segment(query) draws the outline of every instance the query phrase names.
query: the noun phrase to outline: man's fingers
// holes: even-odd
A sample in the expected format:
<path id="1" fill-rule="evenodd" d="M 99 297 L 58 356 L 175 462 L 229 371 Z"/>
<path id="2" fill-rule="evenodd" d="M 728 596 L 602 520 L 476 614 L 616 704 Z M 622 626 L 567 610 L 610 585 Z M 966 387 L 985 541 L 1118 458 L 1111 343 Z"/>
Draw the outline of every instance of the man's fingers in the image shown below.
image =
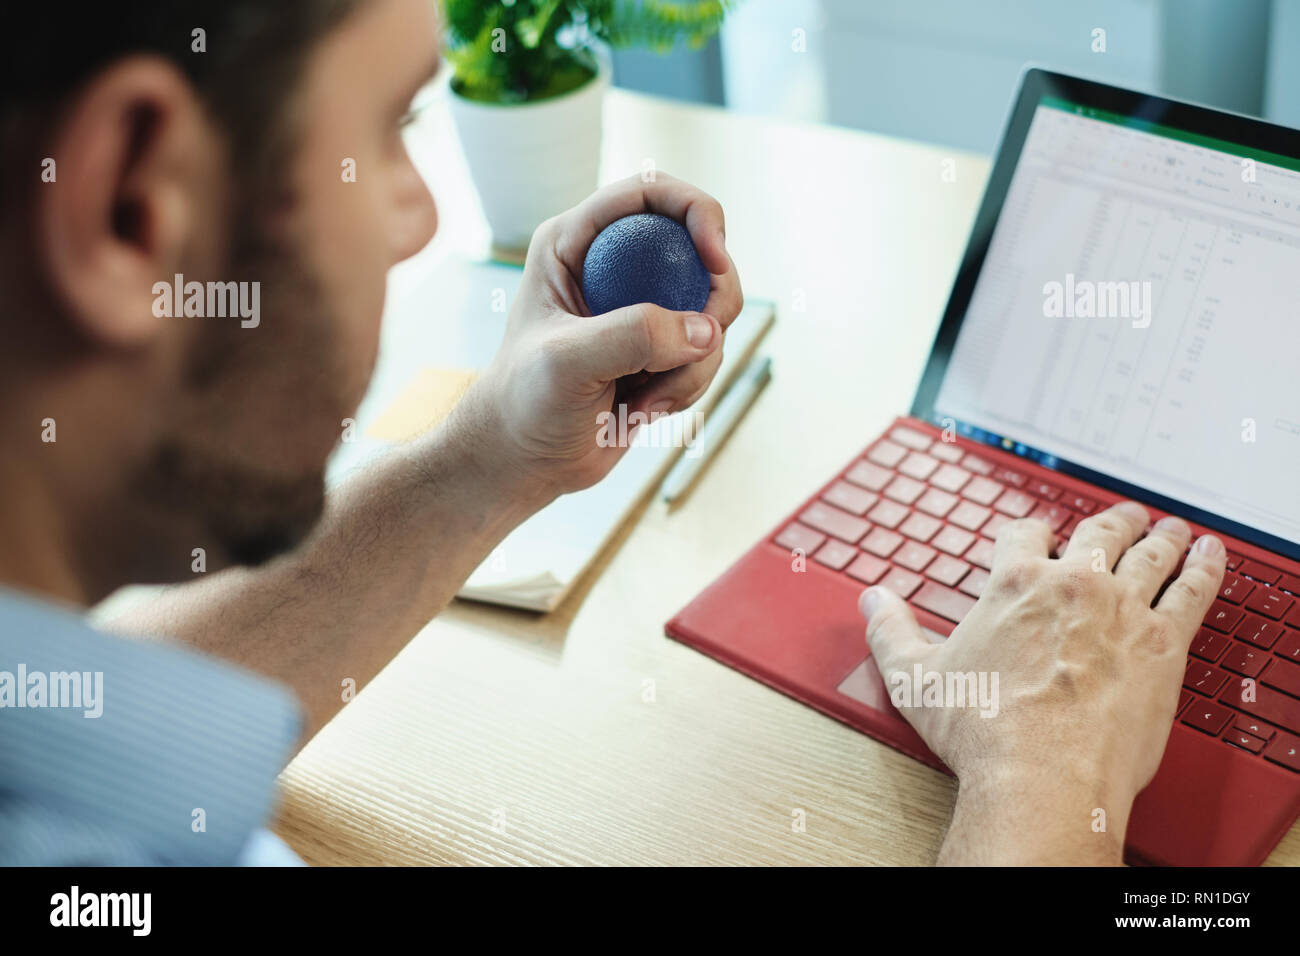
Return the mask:
<path id="1" fill-rule="evenodd" d="M 1115 570 L 1115 575 L 1149 605 L 1154 599 L 1160 588 L 1173 572 L 1187 547 L 1191 534 L 1189 526 L 1180 518 L 1169 516 L 1158 521 L 1149 534 L 1126 551 Z"/>
<path id="2" fill-rule="evenodd" d="M 1100 561 L 1106 571 L 1112 569 L 1126 550 L 1141 536 L 1150 518 L 1146 509 L 1136 502 L 1126 501 L 1093 515 L 1078 524 L 1062 556 L 1063 560 L 1087 563 L 1096 567 Z"/>
<path id="3" fill-rule="evenodd" d="M 934 646 L 925 639 L 910 607 L 892 591 L 882 587 L 873 587 L 864 591 L 859 600 L 860 611 L 867 620 L 866 639 L 881 675 L 888 685 L 890 673 L 910 670 L 913 664 L 928 654 Z"/>
<path id="4" fill-rule="evenodd" d="M 688 230 L 706 268 L 714 275 L 724 275 L 733 269 L 725 248 L 725 221 L 721 205 L 705 192 L 663 172 L 657 172 L 653 181 L 644 181 L 640 175 L 634 175 L 601 188 L 576 207 L 553 220 L 556 253 L 573 275 L 580 276 L 587 249 L 600 231 L 617 219 L 639 213 L 656 213 L 682 222 Z"/>
<path id="5" fill-rule="evenodd" d="M 629 411 L 655 411 L 661 413 L 672 413 L 688 408 L 704 394 L 717 372 L 722 360 L 722 349 L 718 349 L 699 362 L 649 377 L 648 381 L 642 383 L 627 396 Z"/>
<path id="6" fill-rule="evenodd" d="M 648 303 L 621 308 L 602 316 L 570 320 L 559 351 L 563 362 L 572 363 L 572 370 L 583 382 L 604 382 L 642 371 L 661 372 L 701 360 L 716 350 L 721 343 L 722 333 L 718 321 L 707 314 L 675 312 Z"/>
<path id="7" fill-rule="evenodd" d="M 1181 573 L 1168 587 L 1155 608 L 1156 612 L 1170 620 L 1178 631 L 1187 635 L 1189 642 L 1217 594 L 1225 573 L 1227 556 L 1223 543 L 1211 534 L 1200 537 L 1188 554 Z"/>
<path id="8" fill-rule="evenodd" d="M 1044 521 L 1027 518 L 1009 522 L 999 530 L 995 542 L 993 564 L 995 568 L 1012 561 L 1048 557 L 1055 542 L 1055 538 L 1050 526 Z"/>
<path id="9" fill-rule="evenodd" d="M 743 307 L 744 297 L 737 271 L 727 255 L 728 268 L 724 273 L 711 275 L 709 296 L 704 307 L 705 312 L 718 318 L 724 329 L 729 327 Z"/>

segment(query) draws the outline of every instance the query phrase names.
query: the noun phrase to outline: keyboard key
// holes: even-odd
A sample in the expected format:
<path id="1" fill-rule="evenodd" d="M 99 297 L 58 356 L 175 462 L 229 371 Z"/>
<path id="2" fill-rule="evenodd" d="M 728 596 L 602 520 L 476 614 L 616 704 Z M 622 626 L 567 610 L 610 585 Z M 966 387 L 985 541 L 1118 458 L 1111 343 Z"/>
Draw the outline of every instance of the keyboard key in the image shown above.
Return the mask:
<path id="1" fill-rule="evenodd" d="M 883 494 L 887 497 L 899 502 L 910 505 L 918 499 L 927 489 L 925 484 L 903 475 L 899 475 L 885 488 Z"/>
<path id="2" fill-rule="evenodd" d="M 1257 678 L 1269 659 L 1266 653 L 1239 642 L 1230 642 L 1230 647 L 1220 664 L 1224 668 L 1245 677 Z"/>
<path id="3" fill-rule="evenodd" d="M 897 470 L 901 473 L 912 478 L 924 481 L 940 466 L 938 460 L 920 452 L 911 452 L 899 465 Z"/>
<path id="4" fill-rule="evenodd" d="M 890 431 L 890 438 L 902 445 L 918 451 L 925 451 L 932 445 L 934 440 L 926 433 L 903 426 L 898 426 Z"/>
<path id="5" fill-rule="evenodd" d="M 1209 697 L 1215 697 L 1228 679 L 1228 675 L 1217 668 L 1200 662 L 1191 662 L 1186 669 L 1183 686 Z"/>
<path id="6" fill-rule="evenodd" d="M 988 461 L 973 454 L 968 454 L 962 459 L 961 463 L 967 470 L 980 475 L 990 475 L 994 470 L 994 466 Z"/>
<path id="7" fill-rule="evenodd" d="M 868 554 L 859 554 L 852 564 L 844 572 L 867 585 L 875 584 L 891 567 L 887 562 Z"/>
<path id="8" fill-rule="evenodd" d="M 800 520 L 805 524 L 852 544 L 857 542 L 870 527 L 869 522 L 822 502 L 814 502 L 800 516 Z"/>
<path id="9" fill-rule="evenodd" d="M 839 481 L 826 490 L 822 497 L 826 501 L 855 515 L 861 516 L 879 500 L 879 495 L 843 481 Z"/>
<path id="10" fill-rule="evenodd" d="M 1265 745 L 1265 741 L 1246 732 L 1234 728 L 1223 735 L 1224 740 L 1233 745 L 1257 754 L 1261 752 Z"/>
<path id="11" fill-rule="evenodd" d="M 954 586 L 967 574 L 971 566 L 959 559 L 946 554 L 939 554 L 935 560 L 928 566 L 925 572 L 926 576 L 950 587 Z"/>
<path id="12" fill-rule="evenodd" d="M 1286 617 L 1285 622 L 1289 627 L 1300 629 L 1300 601 L 1293 607 Z"/>
<path id="13" fill-rule="evenodd" d="M 976 603 L 975 599 L 932 582 L 927 582 L 912 598 L 912 603 L 932 613 L 955 623 L 960 621 Z"/>
<path id="14" fill-rule="evenodd" d="M 866 461 L 860 461 L 844 476 L 847 480 L 868 490 L 877 492 L 883 489 L 894 477 L 893 472 Z"/>
<path id="15" fill-rule="evenodd" d="M 944 462 L 954 464 L 958 462 L 964 457 L 965 453 L 961 448 L 954 443 L 941 440 L 930 447 L 928 453 Z"/>
<path id="16" fill-rule="evenodd" d="M 931 488 L 916 502 L 915 507 L 919 510 L 931 515 L 942 518 L 957 505 L 960 499 L 948 492 L 935 488 Z"/>
<path id="17" fill-rule="evenodd" d="M 1287 693 L 1294 697 L 1300 697 L 1300 666 L 1281 659 L 1274 659 L 1261 678 L 1262 683 Z"/>
<path id="18" fill-rule="evenodd" d="M 835 570 L 841 570 L 852 561 L 859 552 L 852 546 L 833 539 L 829 541 L 813 555 L 814 560 Z"/>
<path id="19" fill-rule="evenodd" d="M 1050 502 L 1056 501 L 1062 495 L 1062 489 L 1056 486 L 1044 481 L 1032 479 L 1028 486 L 1028 490 L 1037 497 L 1044 499 Z"/>
<path id="20" fill-rule="evenodd" d="M 1236 707 L 1250 715 L 1293 732 L 1300 732 L 1300 700 L 1263 685 L 1251 683 L 1254 689 L 1254 700 L 1245 698 L 1241 681 L 1230 681 L 1220 700 L 1225 704 Z"/>
<path id="21" fill-rule="evenodd" d="M 1275 732 L 1273 728 L 1246 715 L 1238 714 L 1234 717 L 1233 727 L 1266 741 L 1272 738 Z"/>
<path id="22" fill-rule="evenodd" d="M 776 544 L 791 551 L 800 550 L 805 554 L 811 553 L 821 546 L 826 539 L 825 535 L 795 522 L 788 526 L 774 539 Z"/>
<path id="23" fill-rule="evenodd" d="M 882 558 L 888 557 L 903 544 L 904 538 L 895 532 L 882 528 L 876 528 L 863 540 L 861 545 L 863 549 Z"/>
<path id="24" fill-rule="evenodd" d="M 946 526 L 929 542 L 935 547 L 955 556 L 959 556 L 968 549 L 975 539 L 974 535 L 955 527 Z"/>
<path id="25" fill-rule="evenodd" d="M 1070 513 L 1062 506 L 1039 503 L 1031 512 L 1028 517 L 1047 523 L 1054 533 L 1059 531 L 1071 517 Z"/>
<path id="26" fill-rule="evenodd" d="M 1280 579 L 1276 586 L 1281 588 L 1296 596 L 1300 596 L 1300 577 L 1283 573 Z"/>
<path id="27" fill-rule="evenodd" d="M 918 575 L 902 568 L 894 567 L 880 582 L 880 586 L 887 588 L 905 599 L 909 598 L 916 589 L 923 583 L 923 579 Z"/>
<path id="28" fill-rule="evenodd" d="M 1180 689 L 1180 698 L 1175 712 L 1175 716 L 1181 713 L 1184 709 L 1194 698 L 1193 694 L 1185 689 Z"/>
<path id="29" fill-rule="evenodd" d="M 1244 560 L 1241 556 L 1229 551 L 1227 554 L 1226 569 L 1229 571 L 1237 571 Z"/>
<path id="30" fill-rule="evenodd" d="M 1227 724 L 1232 716 L 1232 712 L 1214 702 L 1202 700 L 1194 700 L 1188 707 L 1182 718 L 1182 723 L 1216 737 Z"/>
<path id="31" fill-rule="evenodd" d="M 892 469 L 907 455 L 907 449 L 900 445 L 886 439 L 883 439 L 870 449 L 867 455 L 868 460 L 884 467 Z"/>
<path id="32" fill-rule="evenodd" d="M 1028 482 L 1028 477 L 1019 472 L 1006 468 L 997 468 L 990 477 L 994 480 L 1018 488 L 1023 488 Z"/>
<path id="33" fill-rule="evenodd" d="M 1061 500 L 1066 506 L 1082 515 L 1090 515 L 1099 508 L 1097 502 L 1084 496 L 1066 494 Z"/>
<path id="34" fill-rule="evenodd" d="M 1004 491 L 1003 486 L 987 478 L 978 476 L 972 479 L 961 491 L 962 496 L 981 505 L 991 505 Z"/>
<path id="35" fill-rule="evenodd" d="M 1300 662 L 1300 633 L 1287 627 L 1284 631 L 1283 637 L 1274 649 L 1274 653 L 1280 657 L 1294 661 Z"/>
<path id="36" fill-rule="evenodd" d="M 1276 622 L 1268 621 L 1254 614 L 1247 614 L 1241 624 L 1234 633 L 1237 638 L 1248 641 L 1256 646 L 1266 649 L 1271 648 L 1281 635 L 1283 629 Z"/>
<path id="37" fill-rule="evenodd" d="M 979 529 L 981 535 L 990 540 L 996 541 L 997 535 L 1000 530 L 1005 524 L 1010 523 L 1013 519 L 1006 515 L 1001 513 L 994 513 L 984 525 Z"/>
<path id="38" fill-rule="evenodd" d="M 1275 620 L 1281 620 L 1294 603 L 1295 599 L 1289 595 L 1274 588 L 1259 587 L 1245 602 L 1245 607 Z"/>
<path id="39" fill-rule="evenodd" d="M 913 513 L 906 519 L 898 529 L 902 534 L 921 542 L 929 541 L 943 526 L 941 522 L 930 516 L 917 513 Z"/>
<path id="40" fill-rule="evenodd" d="M 1272 585 L 1278 583 L 1282 573 L 1277 569 L 1263 563 L 1247 560 L 1236 570 L 1245 575 L 1257 581 Z"/>
<path id="41" fill-rule="evenodd" d="M 979 538 L 966 552 L 964 556 L 966 560 L 986 570 L 991 570 L 994 552 L 994 543 L 984 538 Z"/>
<path id="42" fill-rule="evenodd" d="M 1219 600 L 1215 600 L 1206 616 L 1204 623 L 1209 626 L 1223 633 L 1231 633 L 1243 617 L 1243 611 Z"/>
<path id="43" fill-rule="evenodd" d="M 964 501 L 954 509 L 948 517 L 949 522 L 971 531 L 977 531 L 988 519 L 992 513 L 989 509 L 970 501 Z"/>
<path id="44" fill-rule="evenodd" d="M 893 554 L 892 561 L 896 564 L 913 571 L 920 572 L 933 560 L 937 553 L 934 549 L 915 541 L 908 541 Z"/>
<path id="45" fill-rule="evenodd" d="M 1230 643 L 1228 638 L 1202 626 L 1199 630 L 1190 647 L 1190 653 L 1195 656 L 1211 663 L 1216 662 Z"/>
<path id="46" fill-rule="evenodd" d="M 983 591 L 989 579 L 989 574 L 985 569 L 976 568 L 964 577 L 958 586 L 958 590 L 971 596 L 978 598 Z"/>
<path id="47" fill-rule="evenodd" d="M 1222 599 L 1236 605 L 1240 605 L 1255 587 L 1253 582 L 1233 572 L 1228 572 L 1225 576 L 1218 595 Z"/>
<path id="48" fill-rule="evenodd" d="M 897 527 L 909 514 L 908 508 L 893 501 L 881 500 L 871 511 L 867 516 L 879 526 L 892 529 Z"/>
<path id="49" fill-rule="evenodd" d="M 1300 772 L 1300 737 L 1295 737 L 1288 734 L 1278 734 L 1276 738 L 1267 746 L 1263 753 L 1264 758 L 1296 772 Z"/>
<path id="50" fill-rule="evenodd" d="M 992 505 L 996 510 L 1015 518 L 1027 517 L 1037 504 L 1037 500 L 1023 491 L 1013 490 L 1008 490 Z"/>
<path id="51" fill-rule="evenodd" d="M 960 490 L 973 476 L 965 469 L 949 464 L 941 467 L 930 479 L 930 483 L 935 487 L 945 491 L 954 493 Z"/>

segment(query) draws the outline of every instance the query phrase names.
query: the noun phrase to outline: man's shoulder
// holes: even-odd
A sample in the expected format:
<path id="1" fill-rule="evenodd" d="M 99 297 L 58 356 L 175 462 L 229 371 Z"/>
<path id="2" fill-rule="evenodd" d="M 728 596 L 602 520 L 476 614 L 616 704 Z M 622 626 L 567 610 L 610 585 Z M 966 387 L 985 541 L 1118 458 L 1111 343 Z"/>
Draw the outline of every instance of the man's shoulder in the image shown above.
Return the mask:
<path id="1" fill-rule="evenodd" d="M 226 864 L 233 863 L 271 811 L 277 777 L 291 753 L 301 726 L 301 712 L 291 693 L 276 683 L 163 642 L 123 639 L 93 629 L 75 613 L 9 592 L 0 592 L 0 719 L 4 727 L 4 746 L 0 748 L 0 796 L 9 808 L 10 837 L 18 827 L 31 836 L 0 839 L 0 853 L 8 860 L 8 846 L 25 846 L 33 855 L 72 849 L 82 840 L 88 850 L 139 861 Z M 65 826 L 72 838 L 65 848 L 48 835 Z"/>

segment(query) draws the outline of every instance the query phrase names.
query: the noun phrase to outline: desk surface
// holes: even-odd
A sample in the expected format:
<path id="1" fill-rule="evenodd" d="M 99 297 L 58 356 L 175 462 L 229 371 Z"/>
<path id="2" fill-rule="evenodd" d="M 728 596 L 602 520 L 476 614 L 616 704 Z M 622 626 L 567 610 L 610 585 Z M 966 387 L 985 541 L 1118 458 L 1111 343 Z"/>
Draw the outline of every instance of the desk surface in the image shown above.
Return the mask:
<path id="1" fill-rule="evenodd" d="M 606 100 L 603 180 L 640 172 L 646 160 L 713 193 L 727 211 L 728 241 L 747 293 L 778 302 L 778 324 L 765 345 L 773 357 L 773 380 L 683 506 L 668 515 L 658 501 L 648 502 L 561 609 L 545 617 L 457 601 L 429 626 L 286 768 L 277 831 L 311 864 L 929 864 L 940 845 L 956 789 L 952 780 L 662 635 L 663 623 L 908 406 L 989 168 L 983 157 L 846 130 L 800 125 L 661 101 L 614 90 Z M 436 98 L 416 128 L 413 150 L 439 204 L 440 233 L 429 249 L 394 273 L 398 286 L 444 255 L 484 256 L 489 240 L 444 103 Z M 1299 826 L 1271 856 L 1270 863 L 1300 863 Z M 956 181 L 942 176 L 948 159 Z"/>

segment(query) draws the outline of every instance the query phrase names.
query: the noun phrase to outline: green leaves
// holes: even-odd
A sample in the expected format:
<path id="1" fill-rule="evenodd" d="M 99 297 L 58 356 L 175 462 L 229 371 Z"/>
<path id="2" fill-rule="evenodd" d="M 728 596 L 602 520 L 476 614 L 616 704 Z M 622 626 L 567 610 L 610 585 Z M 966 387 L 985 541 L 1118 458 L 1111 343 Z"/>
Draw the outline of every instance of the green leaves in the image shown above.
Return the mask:
<path id="1" fill-rule="evenodd" d="M 586 48 L 594 38 L 618 47 L 645 47 L 661 52 L 671 51 L 680 41 L 693 49 L 701 47 L 720 27 L 727 12 L 738 0 L 513 0 L 442 0 L 448 31 L 448 57 L 454 66 L 453 88 L 461 95 L 477 100 L 502 103 L 533 101 L 565 93 L 582 85 L 595 74 L 594 60 Z"/>

